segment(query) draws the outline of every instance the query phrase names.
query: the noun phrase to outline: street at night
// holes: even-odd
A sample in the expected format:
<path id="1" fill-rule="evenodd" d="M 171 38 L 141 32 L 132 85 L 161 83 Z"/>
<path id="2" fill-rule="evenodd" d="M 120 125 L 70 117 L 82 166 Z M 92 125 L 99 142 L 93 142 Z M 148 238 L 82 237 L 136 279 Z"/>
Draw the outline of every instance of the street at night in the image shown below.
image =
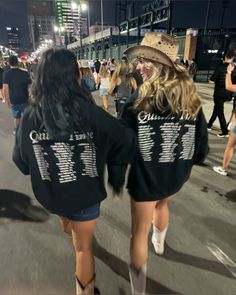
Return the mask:
<path id="1" fill-rule="evenodd" d="M 236 1 L 232 0 L 136 0 L 0 0 L 0 295 L 159 295 L 163 294 L 202 295 L 236 295 L 236 162 L 235 158 L 236 134 Z"/>

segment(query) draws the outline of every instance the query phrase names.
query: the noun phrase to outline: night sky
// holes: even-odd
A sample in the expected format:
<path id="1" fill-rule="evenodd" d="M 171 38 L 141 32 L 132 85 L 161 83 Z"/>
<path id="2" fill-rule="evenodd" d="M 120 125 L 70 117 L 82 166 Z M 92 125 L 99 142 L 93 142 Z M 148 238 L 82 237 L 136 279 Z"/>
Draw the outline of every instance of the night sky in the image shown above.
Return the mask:
<path id="1" fill-rule="evenodd" d="M 25 48 L 29 46 L 28 28 L 27 19 L 26 0 L 0 0 L 0 44 L 3 45 L 7 43 L 7 37 L 5 28 L 6 26 L 19 27 L 21 34 L 22 42 Z M 193 27 L 197 28 L 204 27 L 208 0 L 173 0 L 172 27 L 184 28 Z M 223 12 L 221 0 L 211 0 L 211 7 L 209 17 L 208 28 L 219 28 Z M 229 5 L 225 12 L 224 21 L 224 27 L 229 28 L 236 28 L 236 19 L 235 15 L 236 9 L 236 0 L 231 0 Z M 115 0 L 103 0 L 104 14 L 104 24 L 109 24 L 114 25 L 115 21 Z M 101 20 L 100 7 L 101 0 L 90 0 L 90 12 L 91 24 Z M 135 0 L 135 16 L 142 12 L 141 6 L 152 1 L 145 0 L 147 1 Z"/>

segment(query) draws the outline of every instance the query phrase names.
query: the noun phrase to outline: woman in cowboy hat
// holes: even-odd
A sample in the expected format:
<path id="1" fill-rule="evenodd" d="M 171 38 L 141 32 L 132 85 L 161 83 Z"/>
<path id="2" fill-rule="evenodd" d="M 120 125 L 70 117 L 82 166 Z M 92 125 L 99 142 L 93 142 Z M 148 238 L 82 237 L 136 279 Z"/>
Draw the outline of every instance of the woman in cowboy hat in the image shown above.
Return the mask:
<path id="1" fill-rule="evenodd" d="M 164 251 L 164 242 L 169 222 L 168 202 L 173 195 L 178 192 L 184 183 L 188 180 L 193 165 L 203 161 L 208 151 L 207 125 L 202 111 L 201 102 L 196 90 L 192 79 L 185 68 L 175 63 L 179 45 L 173 36 L 154 32 L 147 32 L 140 45 L 130 47 L 123 53 L 135 55 L 140 59 L 137 67 L 140 71 L 144 82 L 139 89 L 137 98 L 129 101 L 125 106 L 122 117 L 137 134 L 139 145 L 139 150 L 130 171 L 128 182 L 128 189 L 131 196 L 132 232 L 130 247 L 130 264 L 129 269 L 132 294 L 145 294 L 146 276 L 146 265 L 148 254 L 148 235 L 153 221 L 153 227 L 152 242 L 156 253 L 162 255 Z"/>

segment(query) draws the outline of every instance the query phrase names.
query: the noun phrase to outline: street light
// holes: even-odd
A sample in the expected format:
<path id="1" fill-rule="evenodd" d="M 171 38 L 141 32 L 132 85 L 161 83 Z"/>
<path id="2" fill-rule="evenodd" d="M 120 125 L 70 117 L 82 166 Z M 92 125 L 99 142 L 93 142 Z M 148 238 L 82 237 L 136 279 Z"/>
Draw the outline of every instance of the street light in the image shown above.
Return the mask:
<path id="1" fill-rule="evenodd" d="M 62 33 L 66 30 L 65 29 L 63 26 L 59 26 L 55 25 L 54 28 L 54 32 L 59 34 L 59 38 L 60 46 L 62 45 L 61 34 Z"/>
<path id="2" fill-rule="evenodd" d="M 87 11 L 88 11 L 88 28 L 91 26 L 90 25 L 90 21 L 89 8 L 87 4 L 79 0 L 75 1 L 74 0 L 71 4 L 72 12 L 72 19 L 74 19 L 73 9 L 74 10 L 78 9 L 78 22 L 79 30 L 80 48 L 80 57 L 81 59 L 82 45 L 82 12 Z M 89 32 L 89 28 L 88 30 L 88 34 Z"/>

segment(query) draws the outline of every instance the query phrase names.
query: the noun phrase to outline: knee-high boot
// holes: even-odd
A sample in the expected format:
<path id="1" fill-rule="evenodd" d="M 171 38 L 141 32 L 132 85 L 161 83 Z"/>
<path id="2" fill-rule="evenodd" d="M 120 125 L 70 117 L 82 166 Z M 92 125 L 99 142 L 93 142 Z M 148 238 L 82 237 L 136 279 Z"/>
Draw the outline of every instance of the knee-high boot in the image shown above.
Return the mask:
<path id="1" fill-rule="evenodd" d="M 153 231 L 152 238 L 151 240 L 154 247 L 155 251 L 158 255 L 163 255 L 164 251 L 164 245 L 166 234 L 167 233 L 168 225 L 167 225 L 165 229 L 161 231 L 153 224 Z"/>
<path id="2" fill-rule="evenodd" d="M 129 273 L 131 288 L 131 294 L 134 295 L 145 295 L 146 289 L 146 264 L 142 266 L 141 269 L 137 270 L 130 265 L 129 266 Z"/>

